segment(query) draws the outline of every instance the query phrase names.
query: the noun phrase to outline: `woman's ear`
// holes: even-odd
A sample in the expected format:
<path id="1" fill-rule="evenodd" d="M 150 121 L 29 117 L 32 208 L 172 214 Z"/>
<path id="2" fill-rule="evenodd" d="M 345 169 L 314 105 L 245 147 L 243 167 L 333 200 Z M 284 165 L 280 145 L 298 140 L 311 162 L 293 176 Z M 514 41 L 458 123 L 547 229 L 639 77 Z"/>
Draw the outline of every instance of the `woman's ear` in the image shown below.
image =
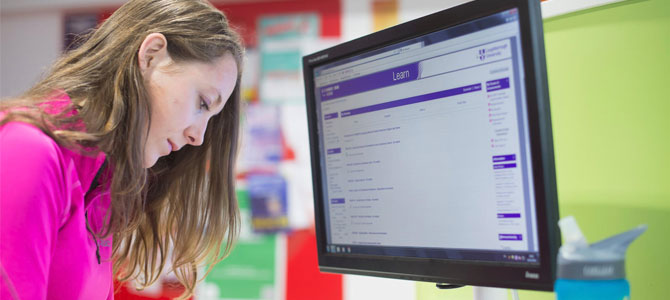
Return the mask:
<path id="1" fill-rule="evenodd" d="M 138 53 L 138 61 L 141 72 L 144 73 L 158 65 L 164 61 L 170 59 L 167 50 L 167 41 L 164 35 L 160 33 L 152 33 L 147 35 L 140 46 Z"/>

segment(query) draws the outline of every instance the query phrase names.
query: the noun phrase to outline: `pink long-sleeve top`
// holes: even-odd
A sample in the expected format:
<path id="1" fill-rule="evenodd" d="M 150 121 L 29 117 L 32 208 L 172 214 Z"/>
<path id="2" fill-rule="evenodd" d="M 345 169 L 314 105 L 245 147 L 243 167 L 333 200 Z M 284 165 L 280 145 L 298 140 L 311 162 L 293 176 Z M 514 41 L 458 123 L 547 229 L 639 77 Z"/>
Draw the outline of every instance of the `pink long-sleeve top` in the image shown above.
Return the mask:
<path id="1" fill-rule="evenodd" d="M 110 205 L 109 191 L 102 185 L 87 193 L 106 156 L 102 153 L 94 157 L 86 156 L 61 146 L 35 126 L 20 122 L 10 122 L 0 127 L 0 299 L 113 299 L 113 279 L 111 257 L 112 237 L 96 240 L 87 230 L 85 213 L 92 230 L 96 232 L 103 226 L 103 219 Z M 100 254 L 100 263 L 96 255 L 97 247 Z M 65 95 L 60 101 L 69 100 Z"/>

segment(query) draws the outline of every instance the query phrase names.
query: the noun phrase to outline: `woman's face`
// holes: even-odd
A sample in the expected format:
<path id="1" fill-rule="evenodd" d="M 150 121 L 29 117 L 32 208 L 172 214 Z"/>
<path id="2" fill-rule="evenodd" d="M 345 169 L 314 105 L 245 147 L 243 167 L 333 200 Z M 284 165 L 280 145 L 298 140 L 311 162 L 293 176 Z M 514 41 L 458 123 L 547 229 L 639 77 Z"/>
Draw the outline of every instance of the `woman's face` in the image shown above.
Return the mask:
<path id="1" fill-rule="evenodd" d="M 148 168 L 154 165 L 159 158 L 178 150 L 187 145 L 200 146 L 203 141 L 208 122 L 212 117 L 221 112 L 227 100 L 233 92 L 236 82 L 238 72 L 236 62 L 232 55 L 228 53 L 210 63 L 193 62 L 181 63 L 176 63 L 168 57 L 155 56 L 149 59 L 149 65 L 153 64 L 152 68 L 144 68 L 143 73 L 150 97 L 151 109 L 151 122 L 145 146 L 144 157 L 144 167 Z"/>

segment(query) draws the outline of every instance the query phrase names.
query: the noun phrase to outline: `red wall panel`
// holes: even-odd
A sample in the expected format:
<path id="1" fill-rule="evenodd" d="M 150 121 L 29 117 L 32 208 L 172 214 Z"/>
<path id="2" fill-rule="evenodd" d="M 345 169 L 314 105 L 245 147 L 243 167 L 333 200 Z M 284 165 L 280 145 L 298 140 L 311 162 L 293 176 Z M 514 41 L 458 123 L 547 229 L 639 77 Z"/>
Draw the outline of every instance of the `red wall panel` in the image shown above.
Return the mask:
<path id="1" fill-rule="evenodd" d="M 293 232 L 287 236 L 287 267 L 286 300 L 343 300 L 342 279 L 342 275 L 334 274 L 320 273 L 318 266 L 318 262 L 316 242 L 316 236 L 314 230 L 302 230 Z"/>
<path id="2" fill-rule="evenodd" d="M 282 0 L 278 1 L 269 1 L 250 3 L 235 3 L 215 5 L 224 12 L 234 26 L 237 27 L 244 38 L 246 45 L 253 47 L 257 44 L 257 37 L 256 33 L 257 21 L 260 16 L 271 15 L 301 13 L 315 13 L 319 15 L 321 19 L 321 37 L 339 37 L 341 34 L 341 5 L 339 0 Z"/>

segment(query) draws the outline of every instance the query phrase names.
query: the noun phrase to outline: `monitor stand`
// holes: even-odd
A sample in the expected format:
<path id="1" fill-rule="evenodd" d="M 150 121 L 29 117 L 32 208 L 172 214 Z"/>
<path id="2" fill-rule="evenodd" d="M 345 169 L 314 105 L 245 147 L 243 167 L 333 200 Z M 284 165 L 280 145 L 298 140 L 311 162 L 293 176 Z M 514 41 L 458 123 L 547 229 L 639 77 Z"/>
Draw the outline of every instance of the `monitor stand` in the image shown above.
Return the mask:
<path id="1" fill-rule="evenodd" d="M 485 287 L 473 286 L 473 300 L 508 300 L 508 293 L 507 289 L 501 288 L 495 288 Z"/>
<path id="2" fill-rule="evenodd" d="M 507 289 L 501 288 L 482 287 L 478 286 L 473 286 L 473 300 L 508 300 L 508 294 Z M 441 283 L 437 283 L 436 287 L 440 289 L 452 289 L 462 287 L 464 285 Z"/>

